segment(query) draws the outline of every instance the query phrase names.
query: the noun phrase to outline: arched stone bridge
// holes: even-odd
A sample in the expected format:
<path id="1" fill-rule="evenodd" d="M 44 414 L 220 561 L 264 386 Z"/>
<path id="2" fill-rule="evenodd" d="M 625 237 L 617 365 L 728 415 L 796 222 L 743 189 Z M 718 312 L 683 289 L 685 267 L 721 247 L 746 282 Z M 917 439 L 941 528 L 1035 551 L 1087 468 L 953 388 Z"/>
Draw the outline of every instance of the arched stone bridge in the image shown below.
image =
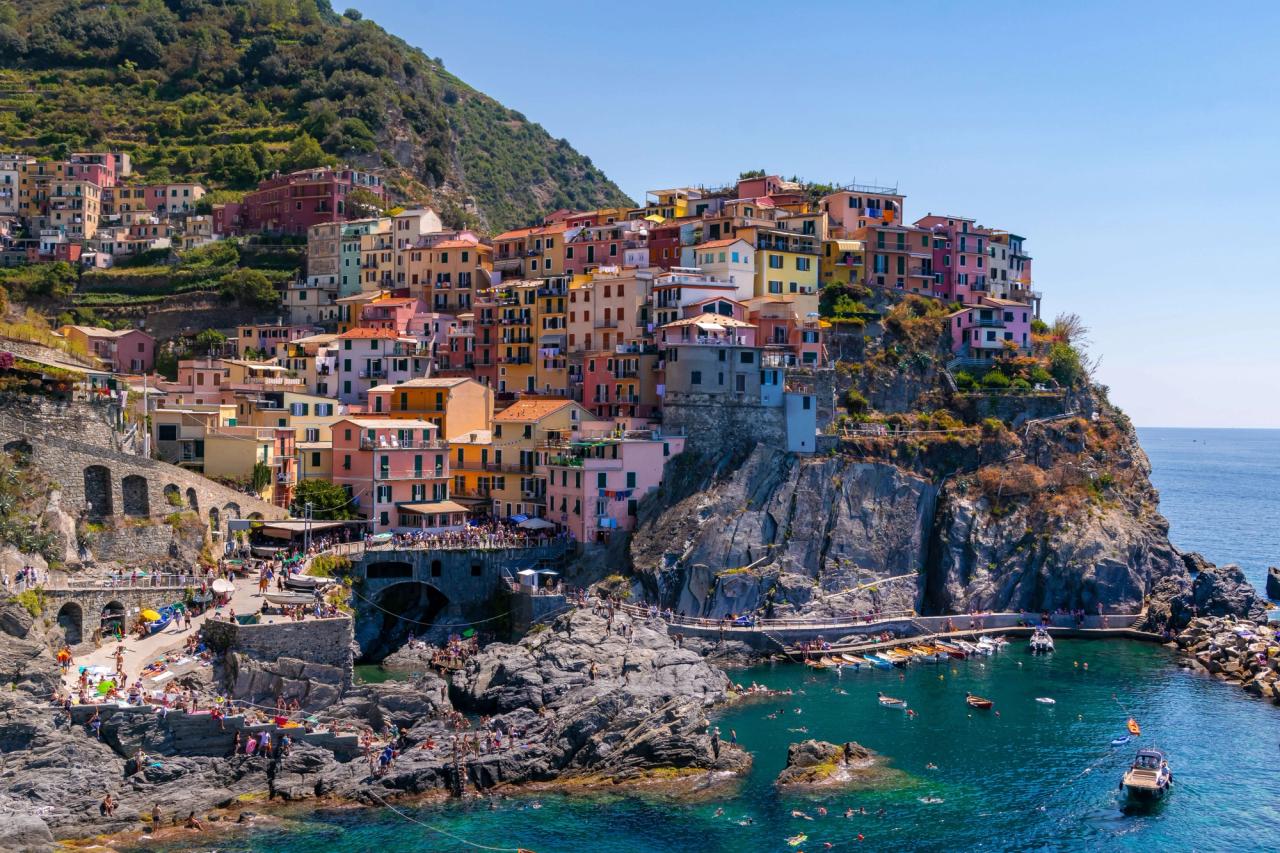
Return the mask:
<path id="1" fill-rule="evenodd" d="M 533 567 L 559 565 L 566 553 L 566 543 L 558 541 L 546 545 L 500 548 L 369 548 L 353 560 L 353 600 L 356 640 L 366 657 L 377 657 L 399 645 L 410 631 L 419 637 L 442 638 L 480 620 L 496 617 L 492 605 L 494 597 L 519 570 Z"/>
<path id="2" fill-rule="evenodd" d="M 142 609 L 156 609 L 182 601 L 190 584 L 168 583 L 156 586 L 90 587 L 43 589 L 44 612 L 58 623 L 71 646 L 91 642 L 95 632 L 100 629 L 104 637 L 119 623 L 126 632 Z"/>
<path id="3" fill-rule="evenodd" d="M 58 485 L 66 508 L 74 514 L 79 509 L 87 519 L 98 521 L 115 517 L 161 519 L 177 511 L 193 511 L 208 522 L 211 530 L 225 533 L 228 520 L 239 518 L 281 519 L 288 516 L 287 511 L 254 497 L 220 485 L 196 473 L 170 464 L 61 436 L 42 433 L 39 422 L 27 424 L 19 433 L 10 423 L 0 422 L 0 445 L 6 452 L 25 454 L 37 468 Z"/>

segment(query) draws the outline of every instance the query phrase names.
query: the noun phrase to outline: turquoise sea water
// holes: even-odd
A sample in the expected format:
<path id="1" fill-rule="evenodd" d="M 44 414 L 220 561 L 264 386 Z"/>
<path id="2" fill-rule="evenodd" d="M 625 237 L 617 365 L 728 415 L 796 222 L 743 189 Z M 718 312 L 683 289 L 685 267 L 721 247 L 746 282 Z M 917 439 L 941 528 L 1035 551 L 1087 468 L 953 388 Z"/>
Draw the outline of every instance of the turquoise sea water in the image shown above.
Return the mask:
<path id="1" fill-rule="evenodd" d="M 755 758 L 753 770 L 737 791 L 694 805 L 638 796 L 513 798 L 493 811 L 482 802 L 409 809 L 413 818 L 475 843 L 549 853 L 635 853 L 827 850 L 910 851 L 1247 851 L 1276 849 L 1280 819 L 1280 709 L 1249 697 L 1237 688 L 1180 669 L 1169 650 L 1138 642 L 1063 641 L 1053 655 L 1032 657 L 1019 640 L 995 658 L 913 666 L 905 671 L 820 673 L 793 666 L 766 666 L 733 673 L 737 681 L 805 692 L 732 709 L 716 720 L 726 738 L 732 730 Z M 1176 544 L 1217 561 L 1239 561 L 1257 583 L 1280 551 L 1274 483 L 1280 458 L 1280 432 L 1141 430 Z M 316 812 L 286 826 L 218 840 L 217 850 L 262 853 L 334 853 L 418 851 L 461 853 L 478 849 L 383 810 Z M 885 755 L 907 778 L 895 789 L 808 797 L 779 796 L 771 783 L 784 764 L 787 744 L 808 737 L 857 741 Z M 1116 785 L 1137 744 L 1161 746 L 1168 752 L 1177 777 L 1173 794 L 1149 812 L 1124 813 Z M 1145 734 L 1136 742 L 1114 750 L 1108 742 L 1122 731 L 1127 710 L 1140 720 Z M 907 699 L 917 719 L 877 705 L 877 690 Z M 969 710 L 963 700 L 967 690 L 994 699 L 999 714 Z M 847 820 L 840 816 L 848 806 L 869 811 Z M 810 839 L 794 848 L 786 840 L 803 831 Z M 790 817 L 794 808 L 816 816 L 812 821 Z M 209 849 L 209 843 L 194 843 L 166 849 Z M 1053 706 L 1034 702 L 1038 695 L 1057 699 Z M 784 707 L 787 712 L 772 721 L 765 716 Z"/>

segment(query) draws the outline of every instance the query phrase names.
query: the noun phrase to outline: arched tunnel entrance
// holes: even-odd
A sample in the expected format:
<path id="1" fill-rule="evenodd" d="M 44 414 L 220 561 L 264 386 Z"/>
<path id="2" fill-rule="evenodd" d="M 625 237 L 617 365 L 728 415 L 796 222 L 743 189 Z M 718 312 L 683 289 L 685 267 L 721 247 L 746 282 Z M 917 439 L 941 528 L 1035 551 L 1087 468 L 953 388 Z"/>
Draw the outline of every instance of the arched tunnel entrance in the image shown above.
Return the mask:
<path id="1" fill-rule="evenodd" d="M 416 581 L 408 581 L 388 586 L 368 599 L 359 602 L 357 623 L 355 627 L 356 639 L 361 649 L 360 662 L 376 663 L 403 646 L 411 633 L 418 637 L 427 635 L 438 616 L 449 605 L 449 599 L 437 588 L 429 584 Z"/>

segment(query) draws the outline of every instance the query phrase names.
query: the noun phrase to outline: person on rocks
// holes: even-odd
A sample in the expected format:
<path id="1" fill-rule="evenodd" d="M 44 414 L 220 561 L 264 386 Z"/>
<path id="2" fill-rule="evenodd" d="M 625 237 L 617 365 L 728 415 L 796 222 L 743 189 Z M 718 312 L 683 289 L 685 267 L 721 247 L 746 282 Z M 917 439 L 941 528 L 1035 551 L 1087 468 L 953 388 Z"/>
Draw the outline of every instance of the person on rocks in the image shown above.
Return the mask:
<path id="1" fill-rule="evenodd" d="M 113 817 L 116 808 L 116 805 L 109 791 L 100 803 L 100 815 L 106 817 Z"/>
<path id="2" fill-rule="evenodd" d="M 718 727 L 713 729 L 711 740 L 711 745 L 714 758 L 718 760 L 720 756 L 720 731 Z"/>
<path id="3" fill-rule="evenodd" d="M 94 734 L 97 739 L 101 741 L 101 720 L 99 711 L 95 709 L 94 713 L 87 723 L 88 727 Z"/>
<path id="4" fill-rule="evenodd" d="M 195 815 L 194 811 L 191 811 L 188 816 L 184 824 L 185 828 L 199 831 L 203 831 L 204 828 L 202 823 Z"/>
<path id="5" fill-rule="evenodd" d="M 153 830 L 159 828 L 162 820 L 162 814 L 160 806 L 157 801 L 153 806 L 151 813 L 151 825 Z"/>

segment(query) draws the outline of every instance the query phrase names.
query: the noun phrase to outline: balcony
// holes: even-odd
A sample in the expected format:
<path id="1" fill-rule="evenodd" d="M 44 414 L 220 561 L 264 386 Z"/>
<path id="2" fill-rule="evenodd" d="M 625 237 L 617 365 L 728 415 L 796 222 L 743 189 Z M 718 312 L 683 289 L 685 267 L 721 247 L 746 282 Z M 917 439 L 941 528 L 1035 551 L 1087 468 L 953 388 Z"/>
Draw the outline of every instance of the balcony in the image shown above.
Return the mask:
<path id="1" fill-rule="evenodd" d="M 1001 329 L 1005 328 L 1005 322 L 1000 319 L 978 319 L 973 325 L 980 328 L 996 328 Z"/>
<path id="2" fill-rule="evenodd" d="M 428 441 L 400 441 L 396 439 L 389 439 L 385 438 L 380 441 L 376 441 L 363 437 L 360 442 L 359 446 L 361 450 L 442 450 L 447 448 L 446 442 L 436 440 Z"/>
<path id="3" fill-rule="evenodd" d="M 429 469 L 415 469 L 411 471 L 405 471 L 392 473 L 389 469 L 379 468 L 376 479 L 380 481 L 412 481 L 428 479 L 441 479 L 447 477 L 446 470 L 442 467 Z"/>
<path id="4" fill-rule="evenodd" d="M 386 377 L 387 373 L 385 368 L 360 370 L 358 374 L 360 379 L 382 378 Z"/>

